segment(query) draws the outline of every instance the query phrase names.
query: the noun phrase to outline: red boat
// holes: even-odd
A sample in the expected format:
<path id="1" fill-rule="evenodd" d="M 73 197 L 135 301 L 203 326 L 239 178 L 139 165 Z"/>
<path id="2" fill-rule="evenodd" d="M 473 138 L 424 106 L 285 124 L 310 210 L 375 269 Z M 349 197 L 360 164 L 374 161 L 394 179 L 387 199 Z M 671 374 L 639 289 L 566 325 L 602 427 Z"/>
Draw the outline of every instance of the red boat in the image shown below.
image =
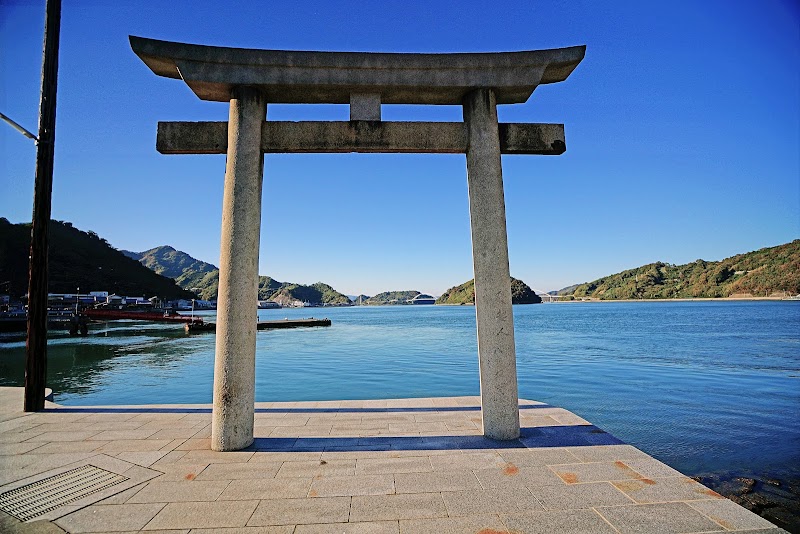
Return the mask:
<path id="1" fill-rule="evenodd" d="M 90 308 L 83 311 L 86 316 L 92 319 L 99 320 L 114 320 L 123 319 L 164 322 L 175 322 L 195 324 L 203 324 L 203 318 L 181 315 L 171 310 L 158 311 L 154 310 L 139 311 L 133 310 L 120 310 L 96 308 Z"/>

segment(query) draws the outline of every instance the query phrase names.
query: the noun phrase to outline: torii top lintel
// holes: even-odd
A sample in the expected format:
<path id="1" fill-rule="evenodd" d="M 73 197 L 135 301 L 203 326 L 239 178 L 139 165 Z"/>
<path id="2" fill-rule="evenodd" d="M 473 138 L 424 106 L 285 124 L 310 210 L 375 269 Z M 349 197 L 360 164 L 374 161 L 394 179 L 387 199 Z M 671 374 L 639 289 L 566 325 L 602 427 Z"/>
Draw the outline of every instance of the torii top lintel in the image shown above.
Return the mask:
<path id="1" fill-rule="evenodd" d="M 476 88 L 492 88 L 498 104 L 522 103 L 526 101 L 538 85 L 564 81 L 585 56 L 585 46 L 518 52 L 430 54 L 404 53 L 324 52 L 243 49 L 178 43 L 130 36 L 131 48 L 156 75 L 184 80 L 200 99 L 215 101 L 230 101 L 233 86 L 244 85 L 260 88 L 269 103 L 349 103 L 352 93 L 379 93 L 381 102 L 387 104 L 460 104 L 467 93 Z"/>

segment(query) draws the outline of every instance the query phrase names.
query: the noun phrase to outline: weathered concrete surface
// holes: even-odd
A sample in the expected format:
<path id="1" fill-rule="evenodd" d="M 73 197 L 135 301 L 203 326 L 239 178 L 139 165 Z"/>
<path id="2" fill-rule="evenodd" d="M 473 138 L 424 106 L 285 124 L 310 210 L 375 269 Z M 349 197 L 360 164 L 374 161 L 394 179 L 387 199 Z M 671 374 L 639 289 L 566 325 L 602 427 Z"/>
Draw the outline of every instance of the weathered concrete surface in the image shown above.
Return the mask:
<path id="1" fill-rule="evenodd" d="M 361 121 L 345 122 L 306 121 L 300 122 L 267 121 L 262 127 L 261 151 L 269 153 L 467 153 L 467 126 L 460 122 L 379 122 Z M 157 151 L 163 154 L 223 154 L 227 152 L 228 122 L 158 122 Z M 523 154 L 560 155 L 566 151 L 564 128 L 563 124 L 500 123 L 498 129 L 500 150 L 502 154 Z"/>
<path id="2" fill-rule="evenodd" d="M 228 102 L 231 88 L 238 85 L 257 86 L 270 103 L 349 103 L 351 93 L 380 93 L 382 102 L 388 104 L 460 104 L 465 95 L 474 88 L 491 87 L 495 89 L 497 102 L 501 104 L 525 102 L 538 84 L 561 82 L 567 78 L 584 57 L 585 46 L 522 52 L 437 54 L 319 52 L 243 49 L 185 44 L 130 36 L 131 48 L 156 75 L 184 80 L 200 99 Z"/>
<path id="3" fill-rule="evenodd" d="M 223 202 L 218 305 L 214 375 L 212 432 L 211 449 L 218 451 L 238 450 L 252 444 L 253 438 L 255 375 L 255 340 L 257 317 L 256 309 L 262 197 L 263 155 L 260 149 L 261 129 L 266 113 L 266 104 L 260 92 L 251 88 L 239 87 L 231 94 L 228 139 L 228 149 Z"/>
<path id="4" fill-rule="evenodd" d="M 211 405 L 67 407 L 50 406 L 44 413 L 22 413 L 20 387 L 18 403 L 0 406 L 0 493 L 19 481 L 76 462 L 115 464 L 118 469 L 154 471 L 159 476 L 86 505 L 54 509 L 56 526 L 73 533 L 170 529 L 242 528 L 241 532 L 301 533 L 402 533 L 495 532 L 499 533 L 618 532 L 720 532 L 775 534 L 784 533 L 769 522 L 726 499 L 564 409 L 521 399 L 522 438 L 509 442 L 492 441 L 481 435 L 479 397 L 273 403 L 256 403 L 256 440 L 246 451 L 221 453 L 209 450 Z M 52 523 L 15 524 L 0 517 L 0 531 L 37 526 L 33 532 L 58 532 Z M 183 438 L 163 439 L 165 433 L 175 435 L 179 429 Z"/>
<path id="5" fill-rule="evenodd" d="M 352 93 L 350 96 L 350 120 L 381 121 L 381 97 L 380 93 Z"/>
<path id="6" fill-rule="evenodd" d="M 491 90 L 481 89 L 468 94 L 463 103 L 464 119 L 468 132 L 467 167 L 475 288 L 475 298 L 483 426 L 484 436 L 496 439 L 509 440 L 518 438 L 520 433 L 515 345 L 504 197 L 495 94 Z"/>

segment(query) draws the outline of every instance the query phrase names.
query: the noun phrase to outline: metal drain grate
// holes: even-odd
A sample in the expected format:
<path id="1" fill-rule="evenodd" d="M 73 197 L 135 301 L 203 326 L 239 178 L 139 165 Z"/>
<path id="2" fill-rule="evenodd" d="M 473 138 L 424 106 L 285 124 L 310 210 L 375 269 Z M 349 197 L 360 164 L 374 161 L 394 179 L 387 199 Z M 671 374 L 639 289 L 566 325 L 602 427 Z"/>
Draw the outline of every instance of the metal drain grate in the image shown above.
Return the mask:
<path id="1" fill-rule="evenodd" d="M 45 514 L 57 508 L 127 480 L 127 477 L 90 465 L 85 465 L 0 494 L 0 509 L 21 521 L 25 521 Z"/>

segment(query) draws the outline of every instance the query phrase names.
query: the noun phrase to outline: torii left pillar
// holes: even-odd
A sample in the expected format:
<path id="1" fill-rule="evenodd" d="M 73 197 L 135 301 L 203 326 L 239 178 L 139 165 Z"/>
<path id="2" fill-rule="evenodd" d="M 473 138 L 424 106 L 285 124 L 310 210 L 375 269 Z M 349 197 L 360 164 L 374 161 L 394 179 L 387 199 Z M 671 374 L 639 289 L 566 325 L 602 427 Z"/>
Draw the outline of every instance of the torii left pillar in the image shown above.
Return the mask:
<path id="1" fill-rule="evenodd" d="M 263 153 L 261 149 L 261 133 L 266 115 L 266 102 L 259 90 L 250 87 L 239 86 L 232 88 L 229 115 L 227 155 L 222 216 L 220 264 L 213 399 L 211 449 L 217 451 L 239 450 L 248 446 L 254 441 L 255 356 L 257 321 L 257 295 L 263 173 Z"/>

